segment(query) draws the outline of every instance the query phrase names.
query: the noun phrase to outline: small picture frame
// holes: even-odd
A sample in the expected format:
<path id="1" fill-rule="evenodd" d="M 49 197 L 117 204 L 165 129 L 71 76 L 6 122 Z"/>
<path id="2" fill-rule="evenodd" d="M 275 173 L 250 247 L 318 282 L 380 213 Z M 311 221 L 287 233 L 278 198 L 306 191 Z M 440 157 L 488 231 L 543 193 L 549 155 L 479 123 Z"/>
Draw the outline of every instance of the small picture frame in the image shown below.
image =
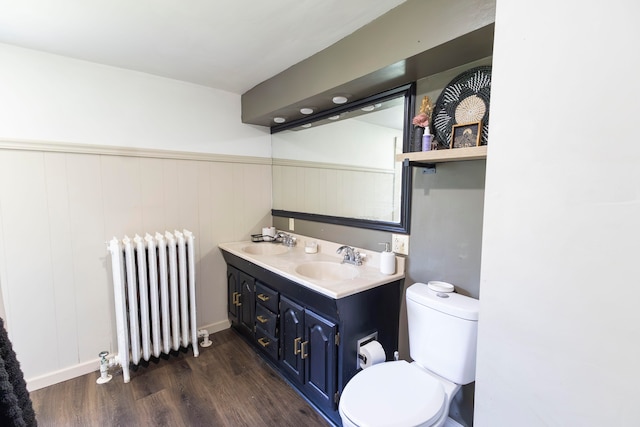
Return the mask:
<path id="1" fill-rule="evenodd" d="M 450 148 L 461 148 L 479 146 L 481 142 L 482 122 L 480 121 L 475 123 L 458 124 L 453 126 L 451 134 Z"/>

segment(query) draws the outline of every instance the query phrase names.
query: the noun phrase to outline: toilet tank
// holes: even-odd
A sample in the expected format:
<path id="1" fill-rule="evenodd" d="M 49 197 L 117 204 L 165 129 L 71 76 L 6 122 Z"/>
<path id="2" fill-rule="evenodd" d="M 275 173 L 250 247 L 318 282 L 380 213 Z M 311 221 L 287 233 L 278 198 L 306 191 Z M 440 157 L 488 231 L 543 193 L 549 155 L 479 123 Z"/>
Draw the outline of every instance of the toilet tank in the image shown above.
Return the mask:
<path id="1" fill-rule="evenodd" d="M 431 290 L 425 283 L 416 283 L 407 289 L 406 294 L 410 356 L 419 365 L 456 384 L 465 385 L 475 380 L 477 333 L 479 301 L 456 293 L 441 293 Z"/>

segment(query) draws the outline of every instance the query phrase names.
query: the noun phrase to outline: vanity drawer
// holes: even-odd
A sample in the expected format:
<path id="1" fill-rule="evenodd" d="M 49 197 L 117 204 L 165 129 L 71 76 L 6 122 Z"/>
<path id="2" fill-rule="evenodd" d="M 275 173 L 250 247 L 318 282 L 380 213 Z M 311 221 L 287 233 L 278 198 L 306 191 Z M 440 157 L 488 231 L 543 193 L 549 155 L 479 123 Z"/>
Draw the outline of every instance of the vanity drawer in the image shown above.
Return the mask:
<path id="1" fill-rule="evenodd" d="M 256 328 L 255 336 L 258 346 L 259 347 L 273 358 L 278 361 L 278 346 L 279 344 L 277 339 L 267 333 L 259 327 Z"/>
<path id="2" fill-rule="evenodd" d="M 257 303 L 256 308 L 256 326 L 262 329 L 269 334 L 273 336 L 277 335 L 276 334 L 277 320 L 277 314 L 269 310 L 263 306 Z"/>
<path id="3" fill-rule="evenodd" d="M 268 309 L 273 312 L 278 312 L 278 302 L 279 293 L 267 287 L 260 282 L 256 282 L 256 296 L 255 296 L 257 304 L 262 305 Z"/>

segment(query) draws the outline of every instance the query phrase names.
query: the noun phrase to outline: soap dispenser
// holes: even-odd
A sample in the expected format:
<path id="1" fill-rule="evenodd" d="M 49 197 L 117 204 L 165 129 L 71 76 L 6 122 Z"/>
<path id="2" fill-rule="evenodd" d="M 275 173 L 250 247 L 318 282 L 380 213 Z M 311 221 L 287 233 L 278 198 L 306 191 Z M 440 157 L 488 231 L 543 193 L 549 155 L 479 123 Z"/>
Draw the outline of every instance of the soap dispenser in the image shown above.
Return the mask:
<path id="1" fill-rule="evenodd" d="M 387 275 L 391 275 L 395 273 L 396 263 L 395 254 L 391 251 L 390 247 L 390 243 L 387 242 L 383 243 L 379 243 L 385 245 L 385 251 L 380 254 L 380 273 Z"/>

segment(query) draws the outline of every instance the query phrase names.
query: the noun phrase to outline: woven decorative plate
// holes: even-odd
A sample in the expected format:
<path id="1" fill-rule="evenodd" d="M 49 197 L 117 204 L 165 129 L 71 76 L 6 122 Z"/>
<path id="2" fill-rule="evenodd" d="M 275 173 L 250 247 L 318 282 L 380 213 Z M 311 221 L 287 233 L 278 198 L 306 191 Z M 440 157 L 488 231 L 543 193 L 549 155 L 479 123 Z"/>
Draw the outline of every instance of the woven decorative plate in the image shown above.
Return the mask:
<path id="1" fill-rule="evenodd" d="M 482 121 L 481 145 L 487 145 L 489 118 L 489 106 L 491 82 L 491 66 L 481 66 L 469 70 L 457 76 L 447 85 L 438 98 L 434 108 L 432 122 L 433 131 L 440 146 L 448 147 L 450 142 L 453 125 Z"/>

